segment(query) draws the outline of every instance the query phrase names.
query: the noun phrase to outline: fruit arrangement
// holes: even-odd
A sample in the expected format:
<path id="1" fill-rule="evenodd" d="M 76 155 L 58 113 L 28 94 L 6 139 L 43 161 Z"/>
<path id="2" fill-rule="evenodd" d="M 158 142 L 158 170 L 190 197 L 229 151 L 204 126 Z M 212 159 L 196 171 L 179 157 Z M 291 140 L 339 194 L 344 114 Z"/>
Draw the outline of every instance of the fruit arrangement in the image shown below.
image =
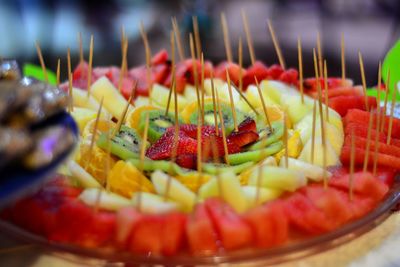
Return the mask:
<path id="1" fill-rule="evenodd" d="M 244 249 L 263 249 L 281 246 L 307 238 L 333 231 L 370 213 L 387 197 L 400 167 L 400 121 L 380 106 L 380 100 L 365 94 L 365 86 L 354 86 L 352 80 L 321 75 L 314 52 L 316 77 L 305 79 L 294 68 L 286 69 L 283 64 L 268 67 L 258 60 L 246 69 L 230 60 L 215 65 L 194 54 L 194 42 L 191 37 L 192 58 L 175 62 L 174 45 L 170 57 L 165 49 L 151 57 L 147 55 L 146 65 L 128 69 L 126 65 L 127 41 L 123 42 L 124 56 L 120 67 L 92 67 L 92 54 L 88 63 L 82 61 L 69 76 L 69 81 L 59 86 L 69 92 L 72 104 L 68 109 L 80 127 L 80 141 L 76 152 L 60 171 L 58 177 L 47 183 L 34 195 L 19 201 L 1 212 L 2 218 L 43 236 L 51 241 L 72 244 L 90 248 L 103 247 L 128 251 L 134 254 L 170 257 L 187 253 L 196 256 L 211 256 Z"/>

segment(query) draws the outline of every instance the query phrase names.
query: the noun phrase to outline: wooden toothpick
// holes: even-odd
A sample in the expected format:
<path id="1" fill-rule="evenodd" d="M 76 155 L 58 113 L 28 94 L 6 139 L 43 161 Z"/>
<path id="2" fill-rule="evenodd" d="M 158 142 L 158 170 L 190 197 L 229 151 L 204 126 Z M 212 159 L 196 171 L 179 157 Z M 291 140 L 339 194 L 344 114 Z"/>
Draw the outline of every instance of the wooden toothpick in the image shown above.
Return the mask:
<path id="1" fill-rule="evenodd" d="M 371 112 L 369 112 L 369 119 L 367 135 L 367 141 L 365 151 L 365 155 L 363 165 L 363 171 L 366 172 L 368 167 L 369 158 L 370 146 L 371 138 L 371 134 L 373 122 L 373 113 Z"/>
<path id="2" fill-rule="evenodd" d="M 243 38 L 239 37 L 238 48 L 238 55 L 239 73 L 239 91 L 242 92 L 243 90 L 243 69 L 242 71 L 243 65 L 243 52 L 242 43 L 242 39 Z"/>
<path id="3" fill-rule="evenodd" d="M 212 92 L 213 110 L 214 115 L 215 133 L 217 137 L 219 134 L 218 122 L 217 115 L 217 111 L 216 96 L 215 96 L 216 94 L 214 86 L 214 82 L 213 71 L 211 73 L 211 86 Z"/>
<path id="4" fill-rule="evenodd" d="M 217 102 L 219 117 L 221 127 L 221 131 L 223 140 L 224 153 L 224 157 L 226 164 L 228 164 L 229 166 L 228 153 L 227 141 L 226 138 L 224 121 L 220 104 L 218 93 L 217 92 L 216 97 Z"/>
<path id="5" fill-rule="evenodd" d="M 351 143 L 350 162 L 350 169 L 349 184 L 350 182 L 349 189 L 349 197 L 352 202 L 353 200 L 353 194 L 354 174 L 355 156 L 355 138 L 354 129 L 352 129 L 351 138 Z"/>
<path id="6" fill-rule="evenodd" d="M 136 90 L 137 84 L 136 80 L 131 91 L 131 93 L 128 100 L 126 105 L 121 116 L 118 120 L 117 126 L 115 128 L 113 132 L 112 137 L 116 136 L 116 135 L 120 130 L 121 127 L 125 120 L 125 118 L 127 114 L 130 104 L 131 106 L 131 101 L 132 101 Z"/>
<path id="7" fill-rule="evenodd" d="M 139 164 L 138 168 L 141 173 L 143 170 L 145 156 L 146 148 L 146 143 L 148 134 L 149 122 L 149 113 L 146 113 L 145 121 L 145 125 L 143 133 L 142 142 L 142 144 L 140 150 L 140 157 Z M 139 182 L 139 195 L 137 205 L 138 210 L 141 211 L 142 195 L 142 180 L 140 177 Z"/>
<path id="8" fill-rule="evenodd" d="M 379 148 L 379 133 L 381 117 L 380 98 L 381 77 L 381 62 L 379 62 L 378 71 L 378 85 L 377 96 L 377 100 L 378 106 L 377 104 L 376 121 L 376 130 L 374 147 L 373 164 L 373 176 L 377 175 L 376 174 L 377 168 L 377 160 Z"/>
<path id="9" fill-rule="evenodd" d="M 249 28 L 248 22 L 247 15 L 244 9 L 242 9 L 241 12 L 242 19 L 245 32 L 246 36 L 247 42 L 248 47 L 251 61 L 251 64 L 254 65 L 255 61 L 255 55 L 252 38 L 251 35 Z"/>
<path id="10" fill-rule="evenodd" d="M 319 73 L 319 77 L 323 78 L 323 62 L 322 47 L 321 42 L 320 33 L 321 32 L 317 31 L 317 49 L 318 61 Z"/>
<path id="11" fill-rule="evenodd" d="M 199 29 L 198 20 L 197 16 L 193 16 L 192 19 L 194 35 L 195 44 L 196 48 L 196 58 L 200 60 L 202 48 L 201 47 L 201 42 Z"/>
<path id="12" fill-rule="evenodd" d="M 147 80 L 149 96 L 149 103 L 151 106 L 152 102 L 152 88 L 153 86 L 151 76 L 151 57 L 152 53 L 149 44 L 146 32 L 144 28 L 143 22 L 141 20 L 140 26 L 140 30 L 142 39 L 144 44 L 146 57 L 146 64 L 147 76 Z"/>
<path id="13" fill-rule="evenodd" d="M 222 11 L 221 16 L 221 24 L 223 32 L 224 45 L 225 47 L 226 55 L 228 62 L 232 62 L 233 61 L 231 45 L 229 36 L 229 32 L 225 15 Z"/>
<path id="14" fill-rule="evenodd" d="M 58 58 L 57 63 L 56 78 L 56 85 L 59 86 L 60 84 L 60 73 L 61 63 L 60 58 Z"/>
<path id="15" fill-rule="evenodd" d="M 234 130 L 237 132 L 238 131 L 237 116 L 235 107 L 233 99 L 231 84 L 230 76 L 228 71 L 226 68 L 226 75 L 228 87 L 229 96 L 230 100 L 230 104 L 233 117 L 234 126 Z"/>
<path id="16" fill-rule="evenodd" d="M 359 59 L 360 69 L 362 81 L 363 91 L 365 98 L 365 106 L 367 111 L 369 111 L 368 99 L 367 92 L 367 88 L 365 75 L 364 66 L 362 55 L 360 51 L 358 53 Z"/>
<path id="17" fill-rule="evenodd" d="M 387 76 L 386 89 L 384 101 L 384 104 L 382 112 L 381 125 L 380 132 L 383 132 L 385 126 L 387 109 L 388 95 L 388 89 L 387 87 L 390 83 L 390 69 L 388 69 L 387 74 Z"/>
<path id="18" fill-rule="evenodd" d="M 387 137 L 387 145 L 390 145 L 392 132 L 393 124 L 394 111 L 396 99 L 396 88 L 394 88 L 392 92 L 392 97 L 390 113 L 389 120 L 388 130 Z M 387 120 L 383 121 L 386 122 L 386 121 Z M 389 82 L 388 85 L 389 87 Z"/>
<path id="19" fill-rule="evenodd" d="M 195 85 L 196 93 L 198 108 L 199 115 L 200 117 L 202 113 L 201 110 L 201 103 L 199 90 L 198 79 L 198 74 L 197 63 L 195 55 L 195 50 L 193 36 L 190 32 L 189 39 L 190 45 L 190 49 L 192 61 L 193 74 Z"/>
<path id="20" fill-rule="evenodd" d="M 94 40 L 93 35 L 92 33 L 90 40 L 90 46 L 89 57 L 88 72 L 87 89 L 87 95 L 89 98 L 90 94 L 90 91 L 92 78 L 92 74 L 93 58 L 93 52 Z"/>
<path id="21" fill-rule="evenodd" d="M 80 32 L 78 32 L 78 37 L 79 53 L 79 62 L 82 63 L 84 62 L 83 44 L 82 39 L 82 33 Z"/>
<path id="22" fill-rule="evenodd" d="M 69 90 L 69 111 L 70 113 L 73 112 L 73 92 L 72 88 L 73 78 L 72 74 L 71 65 L 70 49 L 68 47 L 67 52 L 67 60 L 68 72 Z"/>
<path id="23" fill-rule="evenodd" d="M 205 74 L 204 57 L 204 55 L 205 54 L 201 53 L 200 61 L 201 67 L 201 121 L 204 126 L 205 110 L 204 112 L 205 100 L 205 90 L 204 86 Z"/>
<path id="24" fill-rule="evenodd" d="M 127 63 L 126 56 L 127 58 L 128 41 L 126 38 L 124 41 L 122 55 L 121 65 L 120 70 L 120 74 L 118 84 L 118 91 L 121 92 L 122 92 L 122 90 L 123 80 L 126 73 L 125 74 L 126 69 L 127 69 L 125 65 Z"/>
<path id="25" fill-rule="evenodd" d="M 173 90 L 173 86 L 175 82 L 176 77 L 175 76 L 175 42 L 174 33 L 172 30 L 170 33 L 170 38 L 171 56 L 171 75 L 172 79 L 171 86 L 169 93 L 166 107 L 165 116 L 167 116 L 168 115 L 171 98 Z"/>
<path id="26" fill-rule="evenodd" d="M 289 157 L 288 152 L 288 131 L 287 122 L 286 113 L 285 111 L 283 116 L 284 128 L 284 134 L 283 139 L 284 143 L 285 159 L 285 168 L 287 168 L 289 167 L 288 158 Z"/>
<path id="27" fill-rule="evenodd" d="M 176 17 L 173 17 L 172 20 L 173 32 L 174 30 L 177 45 L 179 57 L 180 57 L 180 61 L 184 61 L 185 59 L 185 55 L 182 43 L 181 36 L 178 23 Z"/>
<path id="28" fill-rule="evenodd" d="M 301 39 L 299 35 L 298 40 L 298 59 L 299 77 L 299 87 L 301 95 L 301 101 L 303 105 L 304 103 L 304 93 L 303 76 L 303 67 L 302 52 Z"/>
<path id="29" fill-rule="evenodd" d="M 282 54 L 282 52 L 277 38 L 273 27 L 271 22 L 268 18 L 267 22 L 269 30 L 274 46 L 275 49 L 277 54 L 280 65 L 283 68 L 281 69 L 285 69 L 286 68 L 284 58 Z"/>
<path id="30" fill-rule="evenodd" d="M 342 76 L 342 82 L 344 82 L 346 78 L 346 73 L 345 50 L 345 45 L 344 34 L 342 31 L 341 38 L 341 60 Z"/>
<path id="31" fill-rule="evenodd" d="M 48 77 L 46 68 L 42 53 L 39 43 L 36 40 L 35 44 L 38 56 L 40 63 L 44 76 L 46 82 L 48 82 Z"/>
<path id="32" fill-rule="evenodd" d="M 104 99 L 104 95 L 101 99 L 95 122 L 91 139 L 90 145 L 89 147 L 88 158 L 86 162 L 86 166 L 85 170 L 89 166 L 92 158 L 92 153 L 97 133 L 98 126 L 101 113 Z"/>
<path id="33" fill-rule="evenodd" d="M 316 122 L 316 99 L 314 99 L 313 111 L 312 126 L 311 149 L 311 162 L 313 165 L 314 161 L 314 156 L 315 144 L 315 140 Z"/>
<path id="34" fill-rule="evenodd" d="M 268 113 L 264 98 L 257 78 L 255 77 L 254 77 L 256 84 L 257 89 L 259 94 L 262 106 L 266 120 L 266 121 L 268 125 L 271 130 L 273 129 L 271 123 L 269 119 Z"/>
<path id="35" fill-rule="evenodd" d="M 328 85 L 328 74 L 327 63 L 325 59 L 324 61 L 324 88 L 325 106 L 326 120 L 329 121 L 329 102 Z"/>

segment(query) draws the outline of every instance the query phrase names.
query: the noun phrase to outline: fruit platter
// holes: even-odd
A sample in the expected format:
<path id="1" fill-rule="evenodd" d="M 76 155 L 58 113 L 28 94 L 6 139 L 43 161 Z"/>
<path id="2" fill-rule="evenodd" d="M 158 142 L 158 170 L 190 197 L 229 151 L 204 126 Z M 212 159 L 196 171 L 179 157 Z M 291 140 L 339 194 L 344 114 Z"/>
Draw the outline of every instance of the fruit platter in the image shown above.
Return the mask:
<path id="1" fill-rule="evenodd" d="M 57 77 L 57 89 L 65 92 L 70 101 L 61 107 L 75 120 L 79 130 L 79 140 L 75 150 L 51 178 L 33 193 L 8 205 L 1 210 L 0 228 L 21 238 L 53 250 L 115 262 L 176 265 L 225 263 L 264 260 L 264 264 L 281 262 L 329 249 L 366 232 L 387 218 L 400 198 L 400 183 L 397 175 L 400 168 L 400 119 L 394 116 L 397 84 L 391 82 L 387 64 L 392 54 L 379 69 L 375 97 L 366 87 L 361 53 L 360 60 L 363 84 L 357 85 L 343 73 L 342 77 L 328 77 L 326 64 L 319 51 L 313 50 L 315 77 L 303 78 L 301 44 L 299 39 L 299 65 L 295 68 L 286 68 L 270 22 L 269 26 L 280 63 L 268 66 L 256 59 L 248 37 L 248 45 L 252 63 L 247 67 L 242 66 L 242 43 L 239 43 L 238 64 L 233 61 L 224 28 L 227 61 L 215 64 L 204 59 L 196 32 L 189 37 L 190 57 L 185 58 L 176 25 L 172 24 L 170 53 L 163 49 L 152 56 L 146 34 L 142 31 L 146 54 L 145 65 L 128 68 L 126 57 L 129 42 L 123 37 L 121 66 L 93 67 L 93 37 L 91 38 L 89 60 L 83 60 L 72 70 L 68 52 L 68 80 L 62 84 Z M 175 57 L 175 45 L 178 49 L 179 59 Z M 46 69 L 41 59 L 44 74 Z"/>

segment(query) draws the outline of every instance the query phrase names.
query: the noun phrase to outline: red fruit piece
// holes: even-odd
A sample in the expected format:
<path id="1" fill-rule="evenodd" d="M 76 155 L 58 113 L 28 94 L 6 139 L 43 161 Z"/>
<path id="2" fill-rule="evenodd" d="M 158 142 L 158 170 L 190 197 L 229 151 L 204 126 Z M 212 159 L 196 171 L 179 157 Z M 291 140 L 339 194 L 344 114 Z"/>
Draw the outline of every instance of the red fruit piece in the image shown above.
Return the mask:
<path id="1" fill-rule="evenodd" d="M 197 165 L 197 155 L 195 154 L 178 154 L 176 158 L 176 163 L 180 166 L 189 169 L 195 169 Z"/>
<path id="2" fill-rule="evenodd" d="M 280 65 L 276 64 L 274 64 L 268 68 L 268 78 L 274 80 L 278 80 L 280 76 L 284 71 Z"/>
<path id="3" fill-rule="evenodd" d="M 197 139 L 197 125 L 191 124 L 184 124 L 180 125 L 180 130 L 190 137 L 194 139 Z M 208 125 L 205 125 L 201 126 L 201 136 L 204 137 L 215 135 L 215 127 L 213 126 Z"/>
<path id="4" fill-rule="evenodd" d="M 151 61 L 151 65 L 155 66 L 153 65 L 165 64 L 168 59 L 168 54 L 167 50 L 163 49 L 156 54 L 152 57 Z"/>
<path id="5" fill-rule="evenodd" d="M 238 130 L 239 132 L 244 131 L 250 131 L 257 132 L 256 123 L 252 118 L 248 117 L 246 119 L 241 122 L 238 126 Z"/>
<path id="6" fill-rule="evenodd" d="M 286 70 L 282 73 L 281 74 L 278 79 L 282 82 L 289 84 L 296 84 L 298 80 L 298 71 L 295 69 L 291 68 L 287 70 Z"/>
<path id="7" fill-rule="evenodd" d="M 302 191 L 307 198 L 311 200 L 314 205 L 323 212 L 334 228 L 338 227 L 349 221 L 352 217 L 352 213 L 347 204 L 336 190 L 331 188 L 324 188 L 320 185 L 315 185 L 311 186 L 303 187 Z"/>
<path id="8" fill-rule="evenodd" d="M 325 98 L 325 94 L 327 93 L 329 99 L 340 96 L 363 96 L 363 91 L 362 86 L 352 86 L 348 87 L 342 87 L 334 88 L 326 90 L 322 90 L 322 97 Z M 314 98 L 318 98 L 318 91 L 313 91 L 308 94 Z"/>
<path id="9" fill-rule="evenodd" d="M 327 219 L 323 212 L 315 207 L 315 206 L 307 197 L 300 193 L 296 192 L 290 196 L 285 200 L 285 211 L 291 225 L 300 230 L 310 234 L 319 234 L 333 229 L 331 222 Z"/>
<path id="10" fill-rule="evenodd" d="M 353 192 L 362 196 L 369 197 L 377 202 L 383 198 L 389 190 L 388 186 L 368 172 L 357 172 L 353 174 Z M 329 181 L 329 186 L 331 186 L 348 192 L 350 184 L 350 175 L 345 175 L 338 177 L 332 177 Z"/>
<path id="11" fill-rule="evenodd" d="M 253 239 L 252 232 L 250 227 L 233 209 L 233 208 L 221 200 L 216 198 L 212 198 L 205 201 L 205 205 L 209 213 L 223 246 L 227 250 L 231 250 L 246 247 L 251 244 Z"/>
<path id="12" fill-rule="evenodd" d="M 161 238 L 162 242 L 162 253 L 166 256 L 172 256 L 178 253 L 182 249 L 185 244 L 186 238 L 186 234 L 185 229 L 187 221 L 187 215 L 180 213 L 172 213 L 170 214 L 164 215 L 164 223 L 162 227 L 162 234 Z"/>
<path id="13" fill-rule="evenodd" d="M 284 211 L 284 206 L 283 202 L 279 201 L 275 201 L 267 204 L 256 207 L 247 212 L 243 217 L 246 222 L 250 225 L 253 233 L 254 243 L 255 246 L 261 248 L 267 248 L 285 243 L 288 239 L 288 219 Z"/>
<path id="14" fill-rule="evenodd" d="M 116 220 L 117 225 L 116 227 L 117 229 L 115 238 L 117 243 L 119 247 L 125 248 L 127 245 L 132 232 L 138 222 L 139 222 L 143 215 L 140 213 L 134 208 L 133 208 L 127 207 L 129 208 L 123 208 L 119 210 L 118 209 Z"/>
<path id="15" fill-rule="evenodd" d="M 158 160 L 171 158 L 173 150 L 174 142 L 174 130 L 170 128 L 170 129 L 165 132 L 162 137 L 157 140 L 146 152 L 146 156 L 154 160 Z M 194 139 L 189 137 L 183 132 L 179 130 L 178 136 L 177 155 L 182 154 L 197 154 L 197 141 Z"/>
<path id="16" fill-rule="evenodd" d="M 225 81 L 227 80 L 226 74 L 226 70 L 228 70 L 229 75 L 230 79 L 233 84 L 238 85 L 239 81 L 240 66 L 238 64 L 230 62 L 224 61 L 219 64 L 214 70 L 214 76 L 215 78 L 219 78 Z M 242 76 L 243 78 L 246 74 L 246 70 L 242 68 Z"/>
<path id="17" fill-rule="evenodd" d="M 353 199 L 351 200 L 349 196 L 349 192 L 342 191 L 337 189 L 335 189 L 349 208 L 352 214 L 352 218 L 354 219 L 359 218 L 363 216 L 373 209 L 375 205 L 375 201 L 371 198 L 357 195 L 353 195 Z"/>
<path id="18" fill-rule="evenodd" d="M 352 87 L 353 85 L 353 81 L 349 79 L 345 79 L 344 82 L 342 78 L 328 77 L 328 89 L 335 89 L 341 87 Z M 308 78 L 303 81 L 304 89 L 313 91 L 317 91 L 317 79 L 315 78 Z M 319 80 L 321 88 L 324 88 L 324 80 L 323 78 L 319 78 Z"/>
<path id="19" fill-rule="evenodd" d="M 136 224 L 131 234 L 131 237 L 129 243 L 129 250 L 135 253 L 148 255 L 149 253 L 154 254 L 161 254 L 162 248 L 162 230 L 163 224 L 168 223 L 164 221 L 162 216 L 150 215 L 143 215 Z"/>
<path id="20" fill-rule="evenodd" d="M 228 141 L 232 143 L 237 145 L 238 147 L 242 147 L 252 143 L 258 140 L 259 136 L 256 132 L 250 131 L 239 131 L 237 132 L 232 132 L 227 138 Z"/>
<path id="21" fill-rule="evenodd" d="M 400 147 L 399 147 L 392 145 L 387 145 L 386 141 L 384 142 L 378 142 L 377 147 L 378 145 L 378 152 L 384 154 L 394 156 L 400 158 Z M 354 139 L 354 143 L 355 147 L 362 149 L 364 149 L 367 147 L 368 139 L 366 138 L 355 136 Z M 369 149 L 373 154 L 375 150 L 375 140 L 371 138 L 370 142 L 369 143 Z M 352 137 L 349 135 L 345 137 L 345 140 L 344 145 L 349 146 L 351 146 L 351 141 Z"/>
<path id="22" fill-rule="evenodd" d="M 243 77 L 243 89 L 246 90 L 249 85 L 254 84 L 255 84 L 255 77 L 257 78 L 258 82 L 260 82 L 265 79 L 266 79 L 269 73 L 266 65 L 259 61 L 257 61 L 247 69 L 245 75 L 241 76 Z"/>
<path id="23" fill-rule="evenodd" d="M 73 76 L 72 80 L 73 84 L 72 84 L 74 88 L 87 89 L 88 69 L 88 63 L 83 61 L 77 65 L 73 72 Z"/>
<path id="24" fill-rule="evenodd" d="M 144 66 L 140 66 L 129 70 L 129 76 L 132 80 L 137 82 L 137 88 L 136 86 L 135 96 L 148 96 L 149 94 L 148 88 L 149 88 L 147 73 L 147 68 Z M 151 83 L 157 83 L 162 84 L 166 78 L 169 72 L 169 67 L 165 64 L 156 65 L 151 67 Z M 124 90 L 121 90 L 124 97 L 128 99 L 131 94 L 131 89 L 132 91 L 133 86 L 125 87 Z"/>
<path id="25" fill-rule="evenodd" d="M 395 180 L 395 177 L 397 173 L 393 168 L 386 168 L 380 167 L 377 172 L 376 175 L 376 177 L 389 187 L 391 187 L 393 184 Z"/>
<path id="26" fill-rule="evenodd" d="M 352 95 L 354 96 L 338 96 L 331 98 L 329 98 L 329 106 L 338 112 L 342 117 L 346 115 L 348 110 L 351 109 L 357 109 L 366 110 L 365 97 L 366 96 L 356 96 Z M 374 97 L 369 97 L 371 96 L 367 97 L 368 107 L 372 108 L 376 108 L 377 104 L 376 98 Z"/>
<path id="27" fill-rule="evenodd" d="M 219 157 L 221 157 L 225 155 L 225 153 L 223 141 L 223 137 L 220 135 L 218 136 L 206 136 L 202 138 L 202 151 L 205 158 L 204 160 L 206 160 L 214 157 L 213 146 L 215 146 L 218 158 Z M 232 142 L 227 140 L 227 144 L 228 154 L 237 153 L 241 151 L 239 146 L 236 144 Z M 208 150 L 208 154 L 206 154 L 207 152 Z"/>
<path id="28" fill-rule="evenodd" d="M 213 255 L 217 252 L 218 248 L 217 243 L 217 236 L 213 225 L 210 217 L 204 204 L 198 204 L 193 214 L 189 216 L 188 221 L 186 225 L 186 231 L 189 248 L 192 254 L 197 255 Z"/>

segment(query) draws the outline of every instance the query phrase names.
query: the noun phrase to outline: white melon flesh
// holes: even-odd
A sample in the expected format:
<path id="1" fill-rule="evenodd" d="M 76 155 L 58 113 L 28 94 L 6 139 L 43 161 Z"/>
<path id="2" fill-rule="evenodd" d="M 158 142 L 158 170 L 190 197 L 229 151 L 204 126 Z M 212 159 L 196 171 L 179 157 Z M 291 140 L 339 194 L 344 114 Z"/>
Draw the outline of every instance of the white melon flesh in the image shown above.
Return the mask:
<path id="1" fill-rule="evenodd" d="M 90 174 L 76 162 L 72 160 L 70 160 L 67 164 L 69 172 L 71 173 L 72 177 L 76 179 L 79 183 L 82 186 L 86 188 L 98 188 L 102 187 L 98 181 Z"/>
<path id="2" fill-rule="evenodd" d="M 322 180 L 323 179 L 324 171 L 321 167 L 298 159 L 292 158 L 288 158 L 288 169 L 299 172 L 302 172 L 305 176 L 306 177 L 312 180 L 317 182 Z M 286 168 L 285 158 L 283 157 L 280 161 L 280 167 Z M 330 178 L 332 174 L 328 171 L 325 171 L 326 173 L 327 178 Z"/>
<path id="3" fill-rule="evenodd" d="M 169 184 L 168 199 L 170 199 L 177 202 L 181 205 L 184 210 L 188 212 L 192 210 L 195 204 L 196 195 L 189 189 L 175 178 L 171 177 L 163 172 L 157 170 L 151 174 L 151 179 L 154 185 L 156 192 L 163 197 L 166 193 L 168 182 L 169 179 Z"/>
<path id="4" fill-rule="evenodd" d="M 151 94 L 151 98 L 153 102 L 154 102 L 160 106 L 165 108 L 167 106 L 169 97 L 170 89 L 161 85 L 157 84 L 154 84 L 152 88 Z M 188 102 L 185 97 L 179 94 L 177 96 L 178 106 L 178 110 L 180 111 L 184 109 Z M 171 95 L 170 103 L 169 107 L 171 111 L 174 109 L 175 105 L 173 95 Z"/>
<path id="5" fill-rule="evenodd" d="M 186 84 L 184 91 L 184 97 L 185 97 L 187 102 L 189 103 L 193 101 L 195 99 L 197 99 L 197 94 L 196 90 L 194 86 L 189 84 Z"/>
<path id="6" fill-rule="evenodd" d="M 278 81 L 267 80 L 263 80 L 260 84 L 260 87 L 262 91 L 263 95 L 267 96 L 275 102 L 275 103 L 280 104 L 281 102 L 282 95 L 299 95 L 299 94 L 298 90 L 294 89 L 283 83 Z"/>
<path id="7" fill-rule="evenodd" d="M 242 186 L 242 189 L 247 199 L 248 203 L 253 207 L 272 200 L 276 199 L 282 194 L 281 190 L 272 189 L 263 187 L 258 188 L 258 193 L 257 192 L 257 187 L 255 186 Z"/>
<path id="8" fill-rule="evenodd" d="M 212 96 L 212 92 L 211 79 L 210 80 L 209 78 L 204 80 L 204 87 L 206 95 L 211 96 Z M 214 88 L 215 92 L 221 88 L 223 87 L 226 82 L 220 79 L 216 78 L 213 79 Z"/>
<path id="9" fill-rule="evenodd" d="M 93 207 L 97 206 L 98 208 L 112 211 L 116 211 L 124 207 L 130 206 L 132 205 L 130 200 L 119 195 L 102 189 L 96 188 L 87 188 L 80 194 L 78 198 L 87 205 Z"/>
<path id="10" fill-rule="evenodd" d="M 314 151 L 314 161 L 313 163 L 311 159 L 312 145 L 312 139 L 310 138 L 303 148 L 303 149 L 298 158 L 300 160 L 310 163 L 312 163 L 321 167 L 323 166 L 323 150 L 322 141 L 320 137 L 316 137 L 318 138 L 315 138 Z M 340 160 L 338 155 L 335 151 L 329 140 L 326 140 L 326 166 L 335 166 L 340 165 Z"/>
<path id="11" fill-rule="evenodd" d="M 254 85 L 249 85 L 245 94 L 245 95 L 248 100 L 253 106 L 254 108 L 261 107 L 262 105 L 261 99 L 256 86 Z M 266 93 L 262 93 L 265 105 L 274 105 L 276 104 Z"/>
<path id="12" fill-rule="evenodd" d="M 180 206 L 178 203 L 168 200 L 167 201 L 162 197 L 158 195 L 152 193 L 144 192 L 136 192 L 132 197 L 132 204 L 136 207 L 140 206 L 140 211 L 147 214 L 160 214 L 167 213 L 180 210 Z"/>
<path id="13" fill-rule="evenodd" d="M 249 206 L 246 196 L 241 187 L 240 182 L 238 178 L 233 172 L 229 171 L 221 173 L 219 177 L 210 179 L 207 183 L 203 184 L 199 189 L 198 193 L 200 198 L 204 200 L 211 197 L 221 196 L 229 204 L 238 212 L 243 212 L 247 210 Z"/>
<path id="14" fill-rule="evenodd" d="M 115 87 L 106 77 L 102 77 L 92 84 L 91 89 L 91 93 L 96 100 L 100 102 L 102 98 L 104 98 L 103 103 L 104 107 L 116 118 L 120 118 L 127 104 L 127 101 L 122 95 Z"/>
<path id="15" fill-rule="evenodd" d="M 261 177 L 259 174 L 260 168 L 255 168 L 250 175 L 248 185 L 259 186 L 279 190 L 288 191 L 292 192 L 306 184 L 306 180 L 304 174 L 289 169 L 271 166 L 262 166 L 261 171 Z"/>
<path id="16" fill-rule="evenodd" d="M 313 103 L 309 99 L 305 97 L 304 99 L 304 103 L 302 103 L 300 95 L 285 95 L 287 96 L 281 98 L 281 104 L 282 106 L 287 112 L 291 122 L 293 123 L 297 123 L 298 122 L 306 116 L 310 111 L 312 112 Z"/>

